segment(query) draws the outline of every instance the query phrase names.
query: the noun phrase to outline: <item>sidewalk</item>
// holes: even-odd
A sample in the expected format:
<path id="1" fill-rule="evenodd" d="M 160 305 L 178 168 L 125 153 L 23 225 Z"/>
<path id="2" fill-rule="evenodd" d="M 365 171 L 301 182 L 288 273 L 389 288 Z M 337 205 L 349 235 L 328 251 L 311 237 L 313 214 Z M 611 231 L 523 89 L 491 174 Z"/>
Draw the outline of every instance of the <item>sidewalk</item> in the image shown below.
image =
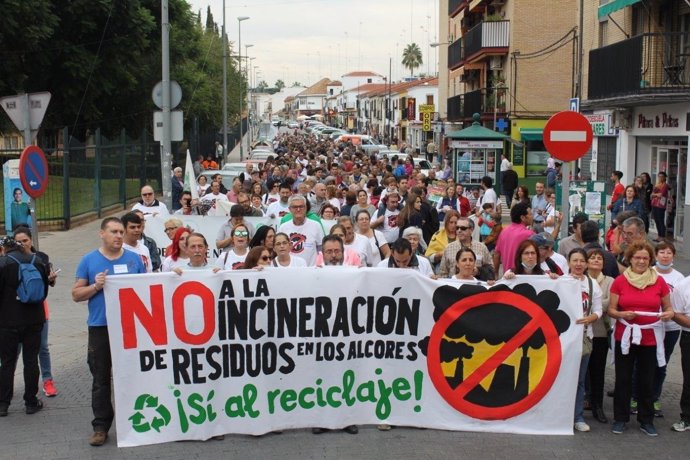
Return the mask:
<path id="1" fill-rule="evenodd" d="M 681 385 L 680 354 L 677 347 L 671 361 L 662 399 L 665 417 L 655 421 L 661 435 L 654 440 L 642 434 L 633 418 L 628 431 L 619 437 L 610 433 L 610 425 L 603 425 L 593 420 L 589 411 L 584 414 L 593 432 L 568 436 L 527 436 L 396 428 L 389 432 L 378 432 L 374 426 L 363 426 L 357 436 L 336 432 L 315 436 L 308 430 L 287 431 L 281 435 L 272 434 L 261 437 L 227 435 L 224 441 L 186 442 L 122 449 L 117 449 L 115 427 L 111 431 L 111 437 L 104 447 L 94 448 L 86 443 L 91 431 L 91 378 L 86 362 L 86 303 L 74 303 L 71 299 L 71 288 L 76 267 L 83 254 L 99 245 L 98 231 L 100 222 L 93 222 L 66 232 L 40 233 L 40 249 L 50 255 L 55 267 L 62 268 L 56 287 L 51 289 L 49 300 L 51 308 L 50 337 L 54 376 L 59 395 L 54 398 L 43 398 L 46 409 L 32 416 L 24 415 L 22 402 L 23 384 L 20 365 L 15 378 L 15 393 L 8 417 L 0 418 L 0 459 L 83 459 L 89 458 L 124 459 L 180 459 L 241 458 L 271 459 L 314 458 L 389 458 L 393 459 L 446 458 L 538 458 L 627 458 L 685 458 L 690 450 L 690 434 L 671 432 L 670 425 L 678 420 Z M 677 260 L 676 268 L 690 274 L 690 259 Z M 612 416 L 612 398 L 605 398 L 605 411 Z M 612 389 L 613 369 L 609 368 L 606 389 Z"/>

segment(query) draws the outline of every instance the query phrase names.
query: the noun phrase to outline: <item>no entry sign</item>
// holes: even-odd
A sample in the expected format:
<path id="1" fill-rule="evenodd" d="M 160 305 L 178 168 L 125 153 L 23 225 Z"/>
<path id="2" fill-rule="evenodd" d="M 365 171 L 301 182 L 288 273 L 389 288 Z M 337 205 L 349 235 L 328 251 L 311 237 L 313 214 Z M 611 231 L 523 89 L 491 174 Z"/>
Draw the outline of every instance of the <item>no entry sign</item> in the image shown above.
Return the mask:
<path id="1" fill-rule="evenodd" d="M 554 157 L 563 161 L 571 161 L 576 160 L 583 156 L 590 148 L 592 144 L 593 134 L 591 125 L 585 116 L 573 111 L 563 111 L 552 116 L 547 123 L 543 132 L 543 142 L 548 152 Z"/>
<path id="2" fill-rule="evenodd" d="M 43 151 L 38 146 L 32 145 L 25 148 L 20 156 L 19 169 L 19 174 L 20 180 L 26 192 L 31 198 L 36 199 L 43 195 L 47 186 L 49 176 L 48 165 Z"/>

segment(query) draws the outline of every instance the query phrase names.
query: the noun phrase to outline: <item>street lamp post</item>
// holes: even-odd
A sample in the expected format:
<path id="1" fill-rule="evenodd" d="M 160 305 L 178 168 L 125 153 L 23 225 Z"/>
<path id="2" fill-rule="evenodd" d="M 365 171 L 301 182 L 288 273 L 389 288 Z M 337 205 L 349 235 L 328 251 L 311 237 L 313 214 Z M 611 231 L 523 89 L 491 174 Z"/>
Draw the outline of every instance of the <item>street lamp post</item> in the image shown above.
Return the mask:
<path id="1" fill-rule="evenodd" d="M 223 0 L 222 38 L 223 54 L 223 126 L 222 130 L 223 136 L 223 141 L 224 157 L 227 157 L 228 151 L 228 134 L 227 130 L 228 120 L 228 111 L 227 88 L 227 66 L 228 54 L 227 52 L 228 44 L 226 32 L 225 0 Z M 223 158 L 222 161 L 224 161 L 228 158 Z"/>
<path id="2" fill-rule="evenodd" d="M 250 19 L 248 16 L 241 16 L 237 18 L 238 22 L 238 46 L 239 60 L 238 60 L 240 80 L 239 101 L 239 123 L 240 145 L 240 161 L 244 160 L 243 159 L 243 141 L 242 118 L 243 103 L 242 78 L 242 73 L 241 38 L 241 23 L 242 21 Z"/>
<path id="3" fill-rule="evenodd" d="M 247 108 L 247 136 L 248 140 L 247 147 L 247 155 L 249 155 L 249 150 L 251 143 L 251 122 L 250 118 L 251 112 L 251 108 L 249 96 L 249 92 L 251 87 L 251 81 L 248 74 L 251 60 L 248 55 L 248 49 L 254 45 L 252 44 L 246 44 L 245 47 L 245 54 L 244 58 L 245 62 L 245 68 L 244 72 L 245 76 L 245 80 L 247 83 L 247 89 L 245 94 L 242 94 L 242 85 L 240 85 L 241 97 L 244 95 L 248 97 Z M 240 139 L 243 141 L 243 138 Z"/>

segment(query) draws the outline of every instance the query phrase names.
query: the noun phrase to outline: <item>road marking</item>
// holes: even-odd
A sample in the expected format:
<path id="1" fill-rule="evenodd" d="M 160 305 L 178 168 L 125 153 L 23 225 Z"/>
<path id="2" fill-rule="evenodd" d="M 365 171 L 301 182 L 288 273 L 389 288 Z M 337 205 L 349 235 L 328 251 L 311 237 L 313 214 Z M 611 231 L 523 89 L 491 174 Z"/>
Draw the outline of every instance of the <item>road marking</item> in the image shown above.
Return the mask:
<path id="1" fill-rule="evenodd" d="M 550 140 L 553 142 L 559 141 L 568 142 L 583 142 L 587 140 L 587 131 L 551 131 L 550 136 Z"/>

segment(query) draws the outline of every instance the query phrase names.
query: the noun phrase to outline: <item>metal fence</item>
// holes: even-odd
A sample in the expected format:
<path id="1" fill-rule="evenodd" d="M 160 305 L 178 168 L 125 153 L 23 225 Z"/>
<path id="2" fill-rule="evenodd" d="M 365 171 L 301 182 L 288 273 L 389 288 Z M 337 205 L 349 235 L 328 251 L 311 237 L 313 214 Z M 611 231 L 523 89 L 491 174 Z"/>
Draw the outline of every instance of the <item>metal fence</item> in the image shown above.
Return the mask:
<path id="1" fill-rule="evenodd" d="M 99 217 L 108 209 L 126 208 L 128 201 L 138 197 L 141 186 L 148 183 L 160 192 L 161 185 L 160 146 L 146 131 L 133 138 L 123 130 L 119 136 L 108 139 L 97 130 L 83 142 L 71 137 L 66 127 L 59 134 L 39 143 L 45 154 L 48 162 L 50 178 L 45 194 L 36 201 L 37 217 L 41 225 L 54 229 L 69 229 L 75 219 L 91 216 Z M 0 150 L 3 165 L 7 160 L 20 158 L 21 150 Z M 0 206 L 0 224 L 4 225 L 4 207 Z M 0 191 L 4 196 L 4 186 Z"/>

